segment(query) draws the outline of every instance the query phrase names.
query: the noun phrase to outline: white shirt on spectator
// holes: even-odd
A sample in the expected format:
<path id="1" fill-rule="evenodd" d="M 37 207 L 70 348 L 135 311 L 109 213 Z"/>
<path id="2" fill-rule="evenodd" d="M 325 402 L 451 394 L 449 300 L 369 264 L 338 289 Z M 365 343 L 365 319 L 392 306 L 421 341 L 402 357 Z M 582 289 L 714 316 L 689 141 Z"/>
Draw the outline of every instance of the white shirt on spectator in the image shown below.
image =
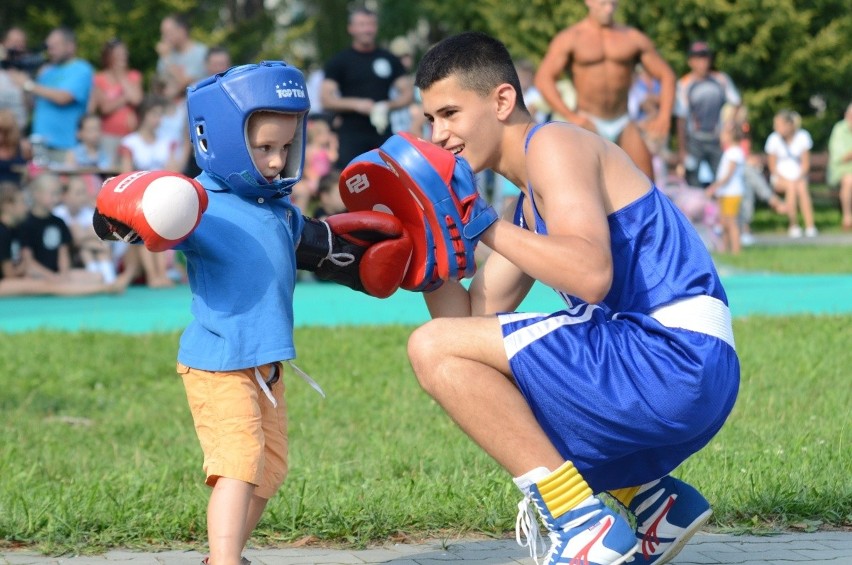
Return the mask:
<path id="1" fill-rule="evenodd" d="M 802 168 L 801 163 L 802 155 L 813 147 L 813 143 L 810 133 L 803 129 L 799 129 L 788 144 L 781 135 L 776 132 L 771 133 L 767 139 L 764 150 L 766 155 L 776 155 L 776 175 L 788 180 L 798 180 L 802 174 Z"/>

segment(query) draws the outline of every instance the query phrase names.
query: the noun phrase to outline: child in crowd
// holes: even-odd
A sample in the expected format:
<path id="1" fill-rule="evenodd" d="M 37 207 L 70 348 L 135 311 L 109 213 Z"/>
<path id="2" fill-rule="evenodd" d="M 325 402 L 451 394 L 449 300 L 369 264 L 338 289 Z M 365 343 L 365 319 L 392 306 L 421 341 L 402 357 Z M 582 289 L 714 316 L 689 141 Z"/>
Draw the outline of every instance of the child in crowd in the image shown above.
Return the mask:
<path id="1" fill-rule="evenodd" d="M 104 283 L 110 284 L 116 281 L 116 271 L 112 258 L 109 243 L 98 238 L 93 228 L 93 221 L 94 207 L 90 198 L 86 178 L 82 175 L 71 175 L 65 184 L 61 203 L 53 209 L 53 213 L 65 222 L 72 234 L 72 265 L 84 268 L 88 271 L 101 274 Z"/>
<path id="2" fill-rule="evenodd" d="M 25 194 L 17 184 L 7 181 L 0 181 L 0 282 L 24 277 L 25 271 L 21 258 L 20 245 L 16 229 L 26 217 L 28 213 L 28 205 L 26 201 Z"/>
<path id="3" fill-rule="evenodd" d="M 777 192 L 784 195 L 784 204 L 789 220 L 788 234 L 791 238 L 814 237 L 819 234 L 814 221 L 813 207 L 809 189 L 808 175 L 810 168 L 810 150 L 813 146 L 812 138 L 808 131 L 801 128 L 801 119 L 798 113 L 790 110 L 782 110 L 775 115 L 773 122 L 773 131 L 767 139 L 764 150 L 767 155 L 771 184 Z M 798 216 L 801 211 L 805 227 L 804 232 L 799 224 Z"/>
<path id="4" fill-rule="evenodd" d="M 14 113 L 8 109 L 0 109 L 0 182 L 7 181 L 20 184 L 24 179 L 27 162 L 32 158 L 32 147 L 28 140 L 24 138 Z"/>
<path id="5" fill-rule="evenodd" d="M 332 215 L 346 212 L 346 208 L 341 197 L 338 184 L 341 171 L 337 169 L 331 169 L 327 174 L 323 175 L 318 184 L 318 196 L 319 202 L 313 213 L 315 219 L 323 220 Z"/>
<path id="6" fill-rule="evenodd" d="M 71 261 L 71 247 L 73 238 L 67 225 L 62 219 L 53 214 L 53 209 L 59 204 L 62 192 L 62 184 L 58 176 L 48 173 L 42 173 L 30 183 L 29 189 L 32 200 L 29 213 L 19 228 L 22 260 L 27 277 L 71 284 L 99 284 L 104 282 L 100 273 L 73 268 Z"/>
<path id="7" fill-rule="evenodd" d="M 102 133 L 102 118 L 95 114 L 86 114 L 80 120 L 77 131 L 78 144 L 67 153 L 66 165 L 73 169 L 88 169 L 109 171 L 113 165 L 113 159 L 109 152 L 103 148 L 101 143 Z"/>
<path id="8" fill-rule="evenodd" d="M 727 124 L 720 134 L 720 142 L 723 149 L 723 153 L 715 175 L 715 180 L 707 188 L 705 192 L 708 197 L 716 197 L 720 203 L 720 221 L 723 231 L 723 250 L 736 255 L 740 253 L 741 246 L 739 220 L 739 213 L 744 191 L 744 182 L 745 154 L 740 143 L 743 137 L 742 131 L 733 124 Z"/>
<path id="9" fill-rule="evenodd" d="M 25 192 L 13 183 L 4 182 L 0 184 L 0 296 L 47 295 L 70 296 L 121 291 L 120 287 L 97 282 L 69 282 L 58 277 L 42 278 L 34 278 L 26 276 L 26 269 L 22 259 L 20 237 L 17 229 L 27 216 L 29 208 Z"/>
<path id="10" fill-rule="evenodd" d="M 294 187 L 291 198 L 296 206 L 306 211 L 316 203 L 320 179 L 328 173 L 337 159 L 337 137 L 326 120 L 319 118 L 308 119 L 307 128 L 307 142 L 305 150 L 305 163 L 302 178 Z"/>
<path id="11" fill-rule="evenodd" d="M 164 111 L 168 103 L 163 97 L 152 95 L 145 98 L 138 108 L 139 125 L 136 131 L 122 139 L 119 151 L 120 171 L 127 172 L 138 170 L 166 170 L 178 172 L 183 171 L 183 147 L 177 140 L 159 135 L 158 131 L 162 121 Z M 145 284 L 151 288 L 161 288 L 174 286 L 174 282 L 169 275 L 170 264 L 174 261 L 174 252 L 153 253 L 141 246 L 132 246 L 126 250 L 123 260 L 123 279 L 136 280 L 140 275 L 144 275 Z"/>

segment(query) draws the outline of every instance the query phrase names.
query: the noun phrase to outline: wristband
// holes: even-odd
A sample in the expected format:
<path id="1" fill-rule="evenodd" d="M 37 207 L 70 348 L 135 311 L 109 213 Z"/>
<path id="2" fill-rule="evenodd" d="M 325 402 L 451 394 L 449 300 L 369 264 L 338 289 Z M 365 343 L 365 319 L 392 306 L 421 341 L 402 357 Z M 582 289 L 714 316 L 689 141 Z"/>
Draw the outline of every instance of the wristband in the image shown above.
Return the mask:
<path id="1" fill-rule="evenodd" d="M 35 82 L 33 80 L 29 79 L 24 82 L 24 83 L 22 87 L 24 91 L 29 93 L 32 92 L 35 86 Z"/>

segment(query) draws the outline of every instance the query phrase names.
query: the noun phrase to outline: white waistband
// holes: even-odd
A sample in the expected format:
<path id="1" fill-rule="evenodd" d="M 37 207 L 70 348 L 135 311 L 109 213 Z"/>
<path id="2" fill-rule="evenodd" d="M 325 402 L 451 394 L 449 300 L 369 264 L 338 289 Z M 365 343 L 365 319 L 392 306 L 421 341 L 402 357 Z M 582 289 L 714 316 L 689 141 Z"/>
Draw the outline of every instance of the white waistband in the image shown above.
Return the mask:
<path id="1" fill-rule="evenodd" d="M 727 343 L 736 350 L 732 327 L 732 320 L 729 308 L 722 301 L 710 296 L 700 295 L 672 302 L 653 311 L 649 315 L 667 327 L 684 329 L 716 337 Z"/>

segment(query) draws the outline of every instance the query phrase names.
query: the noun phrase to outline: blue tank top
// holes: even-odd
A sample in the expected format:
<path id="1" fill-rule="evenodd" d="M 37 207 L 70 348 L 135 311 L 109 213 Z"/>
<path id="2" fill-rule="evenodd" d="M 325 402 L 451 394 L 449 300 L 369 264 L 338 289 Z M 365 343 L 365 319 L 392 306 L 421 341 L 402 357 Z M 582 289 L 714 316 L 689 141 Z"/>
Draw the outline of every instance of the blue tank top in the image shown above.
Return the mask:
<path id="1" fill-rule="evenodd" d="M 613 264 L 613 279 L 610 291 L 599 305 L 607 311 L 607 316 L 622 312 L 647 313 L 674 300 L 700 295 L 712 296 L 727 304 L 727 298 L 710 255 L 696 231 L 687 219 L 656 186 L 652 185 L 647 193 L 628 205 L 608 216 Z M 546 225 L 537 210 L 531 187 L 527 187 L 535 220 L 534 232 L 541 234 L 547 234 Z M 515 210 L 514 223 L 529 230 L 521 211 L 525 195 L 521 193 Z M 570 307 L 584 301 L 557 290 Z M 532 136 L 545 123 L 535 126 L 526 138 L 525 152 Z"/>

